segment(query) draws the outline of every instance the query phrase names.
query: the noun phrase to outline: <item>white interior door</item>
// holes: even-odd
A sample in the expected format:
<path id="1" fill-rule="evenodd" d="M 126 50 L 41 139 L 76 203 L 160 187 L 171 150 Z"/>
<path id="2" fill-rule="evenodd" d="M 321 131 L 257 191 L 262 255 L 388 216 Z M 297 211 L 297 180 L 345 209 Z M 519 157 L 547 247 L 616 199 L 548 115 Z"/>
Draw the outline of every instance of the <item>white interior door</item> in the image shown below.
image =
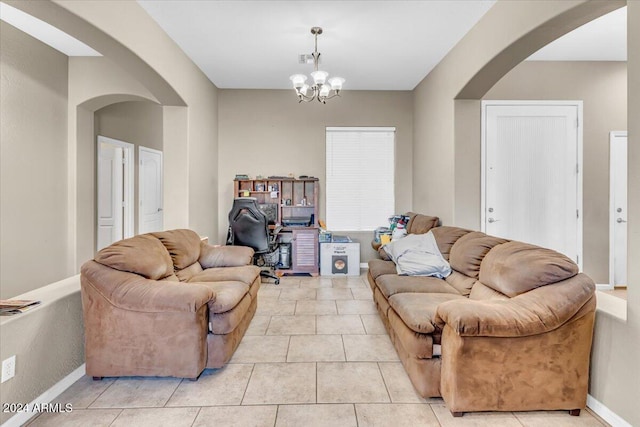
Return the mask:
<path id="1" fill-rule="evenodd" d="M 627 132 L 611 132 L 610 137 L 610 251 L 610 286 L 627 286 L 627 173 Z"/>
<path id="2" fill-rule="evenodd" d="M 483 203 L 482 220 L 483 230 L 489 234 L 526 242 L 557 250 L 580 264 L 582 247 L 581 210 L 581 124 L 582 105 L 580 101 L 561 102 L 485 101 L 483 105 Z"/>
<path id="3" fill-rule="evenodd" d="M 101 143 L 98 158 L 98 166 L 97 177 L 98 181 L 97 214 L 98 221 L 97 238 L 97 251 L 123 238 L 123 151 L 121 147 L 105 143 Z"/>
<path id="4" fill-rule="evenodd" d="M 139 217 L 138 232 L 141 234 L 150 232 L 163 230 L 163 152 L 145 147 L 139 147 Z"/>

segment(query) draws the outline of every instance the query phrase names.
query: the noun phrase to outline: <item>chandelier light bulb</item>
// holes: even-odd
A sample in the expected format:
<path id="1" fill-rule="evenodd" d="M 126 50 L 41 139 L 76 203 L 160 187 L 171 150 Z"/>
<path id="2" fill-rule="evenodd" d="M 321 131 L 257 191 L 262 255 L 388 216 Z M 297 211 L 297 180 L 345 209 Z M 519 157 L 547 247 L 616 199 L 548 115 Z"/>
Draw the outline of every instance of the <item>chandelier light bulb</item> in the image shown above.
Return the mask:
<path id="1" fill-rule="evenodd" d="M 323 84 L 320 88 L 319 94 L 321 97 L 325 97 L 329 96 L 329 95 L 331 88 L 328 84 Z"/>
<path id="2" fill-rule="evenodd" d="M 331 85 L 331 89 L 336 90 L 341 90 L 344 82 L 345 82 L 345 79 L 340 77 L 334 77 L 330 79 L 329 80 L 329 84 Z"/>
<path id="3" fill-rule="evenodd" d="M 325 83 L 328 76 L 328 73 L 324 71 L 315 71 L 311 73 L 311 75 L 316 85 L 322 85 Z"/>
<path id="4" fill-rule="evenodd" d="M 303 87 L 307 78 L 307 76 L 300 74 L 296 74 L 289 77 L 295 89 L 299 89 Z"/>
<path id="5" fill-rule="evenodd" d="M 309 90 L 309 85 L 305 84 L 300 88 L 299 92 L 304 95 L 306 95 L 308 90 Z"/>

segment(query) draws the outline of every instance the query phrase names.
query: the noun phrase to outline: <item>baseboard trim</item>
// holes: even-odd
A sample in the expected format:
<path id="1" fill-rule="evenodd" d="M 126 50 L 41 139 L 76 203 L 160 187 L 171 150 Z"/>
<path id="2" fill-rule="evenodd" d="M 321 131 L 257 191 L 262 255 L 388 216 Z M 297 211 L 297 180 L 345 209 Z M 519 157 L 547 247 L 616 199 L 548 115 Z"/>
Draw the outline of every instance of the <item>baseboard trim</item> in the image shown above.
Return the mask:
<path id="1" fill-rule="evenodd" d="M 36 404 L 40 404 L 38 405 L 49 403 L 57 397 L 83 376 L 85 375 L 86 367 L 84 363 L 83 364 L 39 396 L 28 404 L 31 409 Z M 20 427 L 38 413 L 33 412 L 20 412 L 7 420 L 1 427 Z"/>
<path id="2" fill-rule="evenodd" d="M 360 265 L 359 265 L 361 269 L 368 269 L 368 263 L 360 263 Z"/>
<path id="3" fill-rule="evenodd" d="M 587 394 L 587 406 L 596 414 L 613 427 L 632 427 L 630 423 L 627 422 L 622 418 L 592 396 Z"/>
<path id="4" fill-rule="evenodd" d="M 604 291 L 607 290 L 611 290 L 615 288 L 609 284 L 596 284 L 596 290 Z"/>

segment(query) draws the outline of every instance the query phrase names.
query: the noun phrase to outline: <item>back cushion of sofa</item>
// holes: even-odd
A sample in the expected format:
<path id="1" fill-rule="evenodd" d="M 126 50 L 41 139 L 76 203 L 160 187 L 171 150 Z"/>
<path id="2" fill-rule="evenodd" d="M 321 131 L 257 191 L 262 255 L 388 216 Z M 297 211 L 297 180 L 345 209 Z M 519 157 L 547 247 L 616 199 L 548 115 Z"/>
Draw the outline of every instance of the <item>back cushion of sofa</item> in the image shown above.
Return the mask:
<path id="1" fill-rule="evenodd" d="M 116 242 L 109 246 L 99 251 L 94 258 L 96 262 L 120 271 L 131 272 L 152 280 L 157 280 L 162 279 L 173 274 L 173 264 L 170 256 L 164 245 L 156 238 L 150 235 L 140 235 L 134 237 Z"/>
<path id="2" fill-rule="evenodd" d="M 539 287 L 555 283 L 572 277 L 578 274 L 578 266 L 566 256 L 552 250 L 520 242 L 512 241 L 493 247 L 485 257 L 481 265 L 479 279 L 482 283 L 491 288 L 510 297 L 513 297 Z"/>
<path id="3" fill-rule="evenodd" d="M 473 286 L 476 281 L 476 279 L 468 276 L 457 271 L 452 270 L 451 274 L 446 277 L 445 280 L 448 284 L 455 288 L 461 295 L 465 296 L 469 295 Z"/>
<path id="4" fill-rule="evenodd" d="M 469 299 L 478 300 L 507 300 L 510 298 L 505 295 L 485 285 L 481 281 L 476 281 L 473 286 L 469 295 Z"/>
<path id="5" fill-rule="evenodd" d="M 178 229 L 169 231 L 149 233 L 158 238 L 166 248 L 170 255 L 175 269 L 180 270 L 190 266 L 198 260 L 200 255 L 201 241 L 197 233 L 191 230 L 185 229 Z"/>
<path id="6" fill-rule="evenodd" d="M 479 276 L 480 266 L 483 259 L 490 250 L 497 245 L 507 242 L 506 239 L 490 236 L 483 233 L 475 231 L 467 234 L 459 238 L 451 248 L 449 259 L 450 264 L 453 269 L 467 276 L 477 279 Z"/>
<path id="7" fill-rule="evenodd" d="M 176 271 L 176 275 L 181 282 L 187 282 L 195 275 L 202 272 L 203 268 L 199 262 L 196 262 L 183 269 Z"/>
<path id="8" fill-rule="evenodd" d="M 430 216 L 409 212 L 410 219 L 407 225 L 407 233 L 412 234 L 422 234 L 426 233 L 430 230 L 438 225 L 439 218 L 434 216 Z"/>
<path id="9" fill-rule="evenodd" d="M 446 226 L 442 226 L 440 227 L 436 227 L 431 230 L 434 236 L 439 249 L 445 260 L 449 261 L 450 253 L 452 247 L 459 238 L 471 232 L 471 230 L 456 227 Z"/>

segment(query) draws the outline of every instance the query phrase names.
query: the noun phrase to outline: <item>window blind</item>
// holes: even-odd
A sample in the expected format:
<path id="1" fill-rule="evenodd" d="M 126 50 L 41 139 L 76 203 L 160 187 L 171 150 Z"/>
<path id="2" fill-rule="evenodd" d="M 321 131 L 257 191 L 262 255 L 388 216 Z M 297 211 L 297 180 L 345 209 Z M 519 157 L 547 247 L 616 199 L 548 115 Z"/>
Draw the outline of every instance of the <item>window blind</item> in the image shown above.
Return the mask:
<path id="1" fill-rule="evenodd" d="M 373 230 L 378 227 L 388 224 L 388 218 L 394 214 L 395 204 L 394 184 L 395 146 L 395 128 L 327 128 L 326 135 L 326 204 L 327 226 L 330 230 L 347 231 Z"/>

